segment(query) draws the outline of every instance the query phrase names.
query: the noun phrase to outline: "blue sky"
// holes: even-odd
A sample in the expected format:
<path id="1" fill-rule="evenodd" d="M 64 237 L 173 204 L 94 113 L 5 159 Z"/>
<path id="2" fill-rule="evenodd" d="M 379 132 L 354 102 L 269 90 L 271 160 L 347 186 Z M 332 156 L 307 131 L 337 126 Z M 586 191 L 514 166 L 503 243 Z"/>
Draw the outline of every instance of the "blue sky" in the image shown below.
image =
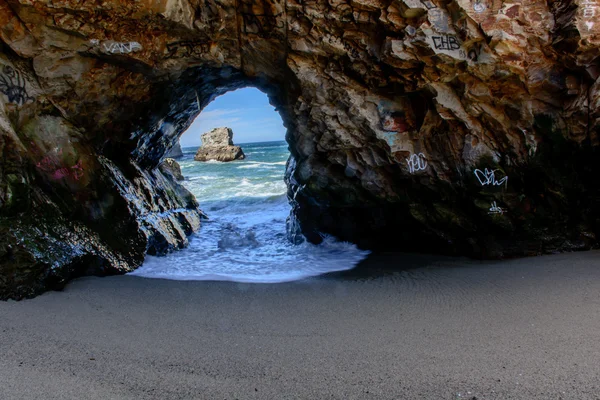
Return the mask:
<path id="1" fill-rule="evenodd" d="M 180 138 L 181 147 L 197 146 L 201 144 L 201 134 L 217 127 L 231 127 L 234 134 L 233 139 L 234 143 L 244 143 L 281 140 L 285 140 L 285 130 L 279 113 L 269 104 L 267 95 L 255 88 L 245 88 L 230 92 L 218 97 L 203 110 L 184 134 Z"/>

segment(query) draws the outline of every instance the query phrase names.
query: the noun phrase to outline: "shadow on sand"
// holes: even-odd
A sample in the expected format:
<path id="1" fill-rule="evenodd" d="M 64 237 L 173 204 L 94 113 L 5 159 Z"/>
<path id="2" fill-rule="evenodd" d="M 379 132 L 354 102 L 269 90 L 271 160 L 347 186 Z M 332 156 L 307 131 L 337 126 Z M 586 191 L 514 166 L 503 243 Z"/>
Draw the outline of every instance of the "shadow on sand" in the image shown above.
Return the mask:
<path id="1" fill-rule="evenodd" d="M 433 255 L 406 253 L 380 252 L 374 252 L 360 262 L 352 269 L 327 273 L 317 277 L 323 279 L 346 280 L 369 280 L 398 274 L 402 272 L 420 269 L 447 268 L 464 267 L 468 265 L 481 264 L 481 262 L 463 257 L 456 257 Z"/>

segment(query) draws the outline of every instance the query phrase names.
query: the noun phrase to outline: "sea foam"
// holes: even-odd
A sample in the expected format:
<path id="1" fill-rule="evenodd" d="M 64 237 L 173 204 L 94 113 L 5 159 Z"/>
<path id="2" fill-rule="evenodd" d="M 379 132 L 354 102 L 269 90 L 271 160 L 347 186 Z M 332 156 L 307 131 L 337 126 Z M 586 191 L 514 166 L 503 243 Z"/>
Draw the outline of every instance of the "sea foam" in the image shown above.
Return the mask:
<path id="1" fill-rule="evenodd" d="M 286 239 L 286 220 L 290 210 L 286 195 L 287 188 L 282 180 L 288 155 L 286 142 L 270 144 L 263 143 L 243 146 L 249 158 L 229 163 L 193 162 L 193 151 L 184 148 L 184 159 L 180 162 L 185 179 L 184 184 L 197 198 L 201 207 L 211 219 L 204 222 L 199 232 L 191 237 L 189 247 L 162 257 L 148 256 L 143 265 L 131 274 L 137 276 L 183 280 L 219 280 L 243 282 L 270 283 L 294 281 L 330 272 L 350 269 L 369 253 L 357 249 L 354 245 L 337 241 L 327 236 L 321 244 L 315 245 L 306 242 L 295 246 Z M 259 149 L 264 151 L 252 152 Z"/>

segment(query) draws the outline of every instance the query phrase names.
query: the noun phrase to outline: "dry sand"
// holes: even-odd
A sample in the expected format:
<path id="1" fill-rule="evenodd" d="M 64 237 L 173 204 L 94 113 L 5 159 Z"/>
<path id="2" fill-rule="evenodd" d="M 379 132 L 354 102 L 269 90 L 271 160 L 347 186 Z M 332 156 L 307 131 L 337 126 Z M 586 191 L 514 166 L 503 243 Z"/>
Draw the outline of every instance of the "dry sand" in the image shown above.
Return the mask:
<path id="1" fill-rule="evenodd" d="M 74 281 L 62 292 L 53 292 L 22 302 L 0 302 L 0 399 L 475 399 L 600 399 L 600 252 L 587 252 L 498 262 L 481 262 L 421 256 L 389 255 L 373 256 L 360 270 L 288 284 L 249 284 L 155 280 L 133 277 L 87 278 Z M 391 274 L 382 265 L 407 268 Z"/>

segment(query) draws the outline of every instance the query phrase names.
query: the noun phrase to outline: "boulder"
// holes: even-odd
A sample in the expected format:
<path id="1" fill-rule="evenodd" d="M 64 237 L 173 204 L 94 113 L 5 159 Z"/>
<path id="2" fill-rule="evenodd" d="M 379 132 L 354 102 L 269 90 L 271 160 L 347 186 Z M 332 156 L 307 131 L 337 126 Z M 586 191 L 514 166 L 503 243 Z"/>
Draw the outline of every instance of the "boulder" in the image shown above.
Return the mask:
<path id="1" fill-rule="evenodd" d="M 219 127 L 201 135 L 202 141 L 202 145 L 198 150 L 194 158 L 197 161 L 207 161 L 214 160 L 224 162 L 243 159 L 246 157 L 240 146 L 235 146 L 233 143 L 233 132 L 230 128 L 224 127 Z"/>
<path id="2" fill-rule="evenodd" d="M 178 181 L 182 181 L 185 179 L 181 172 L 181 168 L 179 164 L 175 159 L 171 158 L 167 158 L 161 163 L 160 168 L 163 173 L 167 173 L 171 175 L 174 179 Z"/>

